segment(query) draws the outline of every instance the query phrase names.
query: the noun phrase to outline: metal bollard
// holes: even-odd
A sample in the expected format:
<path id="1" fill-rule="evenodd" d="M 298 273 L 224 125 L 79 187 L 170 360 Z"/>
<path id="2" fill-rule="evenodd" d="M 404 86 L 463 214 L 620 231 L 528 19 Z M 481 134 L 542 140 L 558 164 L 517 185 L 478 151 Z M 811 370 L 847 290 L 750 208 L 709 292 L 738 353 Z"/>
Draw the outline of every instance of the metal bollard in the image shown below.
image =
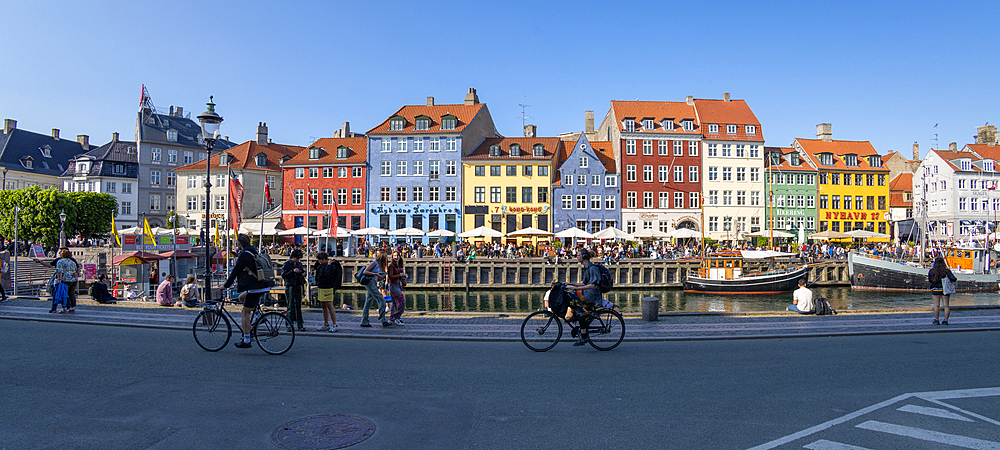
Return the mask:
<path id="1" fill-rule="evenodd" d="M 654 321 L 658 321 L 658 314 L 660 299 L 656 297 L 645 297 L 641 299 L 641 305 L 642 319 L 649 322 Z"/>

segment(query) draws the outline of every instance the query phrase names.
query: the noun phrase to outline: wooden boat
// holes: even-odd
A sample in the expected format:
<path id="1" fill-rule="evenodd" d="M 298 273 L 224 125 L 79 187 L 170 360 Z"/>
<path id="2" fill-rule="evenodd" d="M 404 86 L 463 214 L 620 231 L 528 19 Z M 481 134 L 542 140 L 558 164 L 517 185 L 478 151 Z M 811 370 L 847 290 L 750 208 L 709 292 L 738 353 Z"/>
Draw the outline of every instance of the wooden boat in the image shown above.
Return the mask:
<path id="1" fill-rule="evenodd" d="M 902 262 L 851 252 L 848 256 L 848 268 L 850 281 L 853 289 L 866 290 L 877 290 L 907 292 L 916 291 L 930 291 L 930 285 L 927 277 L 930 267 L 929 263 L 924 266 L 914 262 Z M 971 247 L 954 247 L 944 249 L 946 262 L 958 280 L 955 288 L 960 292 L 987 291 L 997 291 L 1000 287 L 1000 274 L 985 273 L 989 265 L 987 249 Z"/>
<path id="2" fill-rule="evenodd" d="M 702 259 L 702 266 L 698 271 L 697 276 L 689 275 L 683 283 L 683 291 L 691 293 L 709 293 L 727 295 L 751 295 L 783 293 L 795 290 L 799 279 L 807 276 L 809 267 L 804 265 L 773 269 L 760 272 L 746 272 L 748 259 L 774 258 L 780 256 L 791 256 L 796 254 L 770 251 L 743 251 L 741 252 L 725 252 L 707 256 Z"/>

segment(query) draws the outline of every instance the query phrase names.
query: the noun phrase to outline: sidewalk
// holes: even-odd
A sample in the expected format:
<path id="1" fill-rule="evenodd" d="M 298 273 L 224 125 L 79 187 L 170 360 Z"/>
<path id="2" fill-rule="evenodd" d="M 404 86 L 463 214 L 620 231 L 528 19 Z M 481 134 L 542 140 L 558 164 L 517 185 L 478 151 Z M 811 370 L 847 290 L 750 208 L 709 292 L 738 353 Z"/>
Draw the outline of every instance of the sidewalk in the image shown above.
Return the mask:
<path id="1" fill-rule="evenodd" d="M 661 314 L 658 322 L 645 322 L 637 315 L 626 315 L 626 341 L 712 340 L 803 337 L 1000 330 L 1000 308 L 953 308 L 949 326 L 931 325 L 932 316 L 929 310 L 897 312 L 852 312 L 829 316 L 805 316 L 792 313 L 765 313 L 745 314 L 723 313 L 677 313 Z M 307 309 L 304 313 L 307 331 L 295 334 L 312 337 L 487 341 L 519 341 L 521 323 L 526 313 L 478 313 L 408 312 L 404 315 L 405 327 L 381 327 L 375 310 L 371 316 L 373 328 L 359 328 L 361 314 L 357 311 L 337 311 L 338 332 L 332 333 L 316 331 L 322 324 L 322 316 L 318 309 Z M 147 302 L 122 302 L 112 305 L 104 305 L 81 298 L 74 314 L 49 314 L 50 301 L 12 299 L 0 304 L 0 319 L 77 323 L 101 325 L 190 330 L 200 308 L 163 307 Z M 238 321 L 239 310 L 232 306 L 228 309 Z M 570 340 L 568 328 L 564 327 L 564 340 Z"/>

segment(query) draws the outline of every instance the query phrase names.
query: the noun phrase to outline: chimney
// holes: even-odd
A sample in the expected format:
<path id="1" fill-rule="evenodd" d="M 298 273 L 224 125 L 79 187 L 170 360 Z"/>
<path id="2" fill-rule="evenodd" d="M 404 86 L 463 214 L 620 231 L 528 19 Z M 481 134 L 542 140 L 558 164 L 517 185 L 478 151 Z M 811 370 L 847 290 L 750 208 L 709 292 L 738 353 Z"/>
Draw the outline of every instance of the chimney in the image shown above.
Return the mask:
<path id="1" fill-rule="evenodd" d="M 527 137 L 536 137 L 537 135 L 537 127 L 534 125 L 532 125 L 528 124 L 530 125 L 525 125 L 524 130 L 524 136 Z"/>
<path id="2" fill-rule="evenodd" d="M 594 111 L 585 111 L 585 132 L 590 134 L 594 133 Z"/>
<path id="3" fill-rule="evenodd" d="M 4 134 L 8 134 L 13 131 L 16 127 L 16 120 L 12 119 L 4 119 L 4 126 L 3 130 Z"/>
<path id="4" fill-rule="evenodd" d="M 828 142 L 832 142 L 832 125 L 829 123 L 822 123 L 817 125 L 817 139 L 822 140 Z"/>
<path id="5" fill-rule="evenodd" d="M 117 142 L 119 139 L 119 133 L 117 132 L 113 132 L 113 136 L 112 140 L 113 142 Z"/>
<path id="6" fill-rule="evenodd" d="M 172 117 L 173 115 L 174 117 L 174 106 L 172 105 L 169 106 L 169 111 L 168 115 Z"/>
<path id="7" fill-rule="evenodd" d="M 258 145 L 268 145 L 268 132 L 267 128 L 266 123 L 260 122 L 257 128 L 257 138 L 256 140 Z"/>
<path id="8" fill-rule="evenodd" d="M 52 131 L 51 135 L 53 139 L 58 140 L 59 140 L 60 136 L 59 137 L 60 131 L 59 129 L 53 128 Z"/>
<path id="9" fill-rule="evenodd" d="M 958 151 L 957 142 L 951 142 L 949 145 L 949 151 L 956 152 Z"/>
<path id="10" fill-rule="evenodd" d="M 723 101 L 726 102 L 730 102 L 730 92 L 729 94 L 728 92 L 723 94 Z"/>
<path id="11" fill-rule="evenodd" d="M 77 135 L 77 142 L 82 146 L 85 151 L 89 151 L 89 136 L 87 135 Z"/>
<path id="12" fill-rule="evenodd" d="M 913 161 L 918 161 L 920 160 L 919 151 L 919 144 L 915 141 L 913 145 Z"/>
<path id="13" fill-rule="evenodd" d="M 997 142 L 996 130 L 996 126 L 987 124 L 977 128 L 976 144 L 986 144 L 990 146 L 995 146 Z"/>
<path id="14" fill-rule="evenodd" d="M 183 117 L 183 107 L 177 106 L 179 107 L 176 107 L 175 113 L 177 117 Z"/>
<path id="15" fill-rule="evenodd" d="M 465 98 L 465 105 L 474 105 L 479 104 L 479 99 L 476 92 L 476 88 L 470 88 Z"/>
<path id="16" fill-rule="evenodd" d="M 686 97 L 686 103 L 689 105 L 693 106 L 694 104 L 694 97 L 690 95 Z"/>
<path id="17" fill-rule="evenodd" d="M 426 98 L 426 105 L 429 106 L 434 106 L 434 97 L 430 96 L 429 96 L 427 97 Z"/>
<path id="18" fill-rule="evenodd" d="M 351 135 L 349 122 L 344 122 L 341 129 L 341 137 L 344 138 L 350 137 L 350 135 Z M 433 102 L 433 98 L 431 98 L 431 102 Z"/>

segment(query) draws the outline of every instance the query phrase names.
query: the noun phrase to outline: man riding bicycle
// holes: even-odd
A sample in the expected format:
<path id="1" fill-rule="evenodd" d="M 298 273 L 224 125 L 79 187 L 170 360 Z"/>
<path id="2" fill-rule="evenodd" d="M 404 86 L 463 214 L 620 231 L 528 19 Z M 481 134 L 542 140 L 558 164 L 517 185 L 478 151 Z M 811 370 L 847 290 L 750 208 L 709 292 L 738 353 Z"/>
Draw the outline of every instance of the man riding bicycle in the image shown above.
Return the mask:
<path id="1" fill-rule="evenodd" d="M 240 251 L 234 266 L 222 288 L 226 290 L 236 281 L 237 289 L 243 302 L 242 319 L 243 339 L 234 345 L 238 348 L 251 348 L 250 324 L 252 313 L 257 307 L 263 295 L 270 290 L 270 286 L 266 281 L 258 280 L 256 276 L 257 266 L 254 256 L 259 251 L 251 245 L 251 240 L 249 236 L 240 234 L 237 239 L 237 245 Z"/>
<path id="2" fill-rule="evenodd" d="M 577 260 L 582 266 L 580 283 L 566 283 L 565 286 L 576 291 L 577 298 L 582 302 L 590 306 L 585 308 L 589 312 L 580 318 L 581 326 L 579 339 L 572 345 L 577 346 L 586 345 L 590 340 L 588 330 L 589 323 L 594 319 L 593 312 L 596 308 L 604 305 L 604 301 L 602 295 L 599 285 L 601 278 L 600 270 L 591 262 L 591 255 L 589 251 L 585 249 L 580 249 L 577 255 Z"/>

